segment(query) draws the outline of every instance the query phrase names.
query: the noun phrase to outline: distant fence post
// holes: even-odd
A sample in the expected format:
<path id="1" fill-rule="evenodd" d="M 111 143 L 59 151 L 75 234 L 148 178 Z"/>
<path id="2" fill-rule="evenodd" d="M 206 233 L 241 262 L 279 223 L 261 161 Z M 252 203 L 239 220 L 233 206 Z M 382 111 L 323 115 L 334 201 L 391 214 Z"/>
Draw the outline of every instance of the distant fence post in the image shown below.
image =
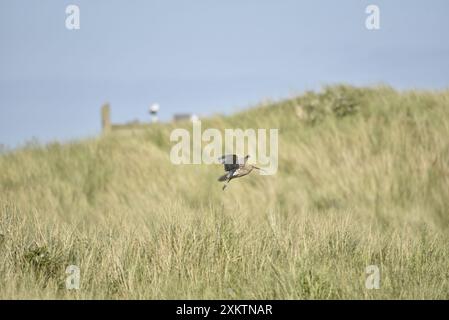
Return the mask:
<path id="1" fill-rule="evenodd" d="M 110 111 L 110 107 L 108 103 L 107 103 L 103 105 L 101 110 L 102 124 L 102 132 L 105 133 L 109 132 L 111 130 Z"/>

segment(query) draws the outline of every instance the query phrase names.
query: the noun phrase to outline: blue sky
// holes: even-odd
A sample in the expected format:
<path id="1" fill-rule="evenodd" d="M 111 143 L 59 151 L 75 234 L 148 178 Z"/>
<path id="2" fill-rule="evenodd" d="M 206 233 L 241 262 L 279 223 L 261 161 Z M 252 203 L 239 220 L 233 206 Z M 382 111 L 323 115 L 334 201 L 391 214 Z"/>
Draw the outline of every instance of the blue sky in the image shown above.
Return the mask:
<path id="1" fill-rule="evenodd" d="M 113 121 L 118 123 L 135 120 L 149 121 L 148 106 L 155 101 L 161 105 L 160 118 L 167 122 L 175 112 L 192 112 L 205 116 L 217 113 L 230 113 L 252 105 L 267 98 L 277 99 L 329 84 L 341 82 L 357 85 L 388 84 L 400 89 L 415 88 L 443 89 L 449 87 L 449 0 L 415 1 L 390 0 L 386 1 L 334 0 L 305 1 L 291 0 L 239 0 L 215 1 L 207 0 L 179 1 L 45 0 L 40 1 L 0 0 L 0 144 L 14 147 L 34 138 L 42 142 L 63 141 L 97 135 L 100 131 L 100 106 L 107 101 L 111 103 Z M 75 3 L 80 9 L 81 29 L 72 31 L 65 28 L 65 7 Z M 365 28 L 365 7 L 374 3 L 380 7 L 380 30 L 370 31 Z"/>

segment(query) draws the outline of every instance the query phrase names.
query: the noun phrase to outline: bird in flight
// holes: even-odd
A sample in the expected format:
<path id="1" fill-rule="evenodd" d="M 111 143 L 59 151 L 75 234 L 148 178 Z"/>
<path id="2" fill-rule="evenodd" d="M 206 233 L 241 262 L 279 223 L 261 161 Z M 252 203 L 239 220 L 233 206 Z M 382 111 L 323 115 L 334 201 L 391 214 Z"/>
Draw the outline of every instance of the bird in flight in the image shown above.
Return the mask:
<path id="1" fill-rule="evenodd" d="M 242 177 L 249 174 L 253 169 L 262 170 L 262 169 L 253 165 L 247 164 L 247 160 L 249 159 L 249 155 L 245 156 L 243 159 L 238 157 L 234 154 L 230 155 L 224 155 L 218 159 L 220 163 L 224 165 L 224 169 L 226 172 L 226 174 L 218 178 L 218 181 L 225 182 L 222 189 L 225 190 L 229 182 L 233 179 L 237 178 Z"/>

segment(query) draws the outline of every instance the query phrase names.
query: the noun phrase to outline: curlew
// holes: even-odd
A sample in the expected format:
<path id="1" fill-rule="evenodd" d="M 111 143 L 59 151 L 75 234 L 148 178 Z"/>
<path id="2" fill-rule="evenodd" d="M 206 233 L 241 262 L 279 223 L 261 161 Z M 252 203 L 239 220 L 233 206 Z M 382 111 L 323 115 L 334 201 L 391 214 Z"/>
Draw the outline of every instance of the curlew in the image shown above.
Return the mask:
<path id="1" fill-rule="evenodd" d="M 242 177 L 249 174 L 253 169 L 262 170 L 262 169 L 253 165 L 246 163 L 250 156 L 248 155 L 243 158 L 243 159 L 238 157 L 234 154 L 230 155 L 225 155 L 219 158 L 220 163 L 224 165 L 224 169 L 227 173 L 219 178 L 218 177 L 218 181 L 225 182 L 222 189 L 224 190 L 229 182 L 233 179 L 237 178 Z"/>

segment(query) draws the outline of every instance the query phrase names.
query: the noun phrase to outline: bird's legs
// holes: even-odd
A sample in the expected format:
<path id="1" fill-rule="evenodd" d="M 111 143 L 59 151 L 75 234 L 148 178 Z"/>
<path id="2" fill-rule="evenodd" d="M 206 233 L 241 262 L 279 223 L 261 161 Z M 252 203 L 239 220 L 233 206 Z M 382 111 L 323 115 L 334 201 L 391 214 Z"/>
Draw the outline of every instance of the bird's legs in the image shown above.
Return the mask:
<path id="1" fill-rule="evenodd" d="M 232 178 L 234 174 L 235 170 L 230 170 L 232 171 L 229 171 L 227 178 L 223 186 L 222 190 L 226 190 L 225 189 Z"/>
<path id="2" fill-rule="evenodd" d="M 231 179 L 232 175 L 229 176 L 229 177 L 225 182 L 222 189 L 224 191 Z"/>

